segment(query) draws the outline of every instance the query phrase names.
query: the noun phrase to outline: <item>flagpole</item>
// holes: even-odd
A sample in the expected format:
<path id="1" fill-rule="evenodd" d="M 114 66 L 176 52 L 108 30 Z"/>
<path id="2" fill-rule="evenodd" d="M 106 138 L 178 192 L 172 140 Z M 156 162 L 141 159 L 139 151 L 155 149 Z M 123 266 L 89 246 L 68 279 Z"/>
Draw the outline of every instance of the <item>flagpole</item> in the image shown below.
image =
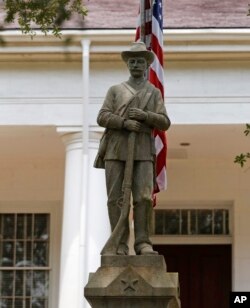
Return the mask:
<path id="1" fill-rule="evenodd" d="M 140 25 L 140 40 L 144 42 L 145 44 L 145 0 L 140 0 L 140 22 L 141 20 Z"/>
<path id="2" fill-rule="evenodd" d="M 147 45 L 146 42 L 146 9 L 145 0 L 140 0 L 140 41 L 144 42 Z M 148 79 L 149 77 L 149 68 L 148 68 L 145 73 L 145 78 Z M 145 47 L 149 48 L 148 47 L 148 46 Z"/>

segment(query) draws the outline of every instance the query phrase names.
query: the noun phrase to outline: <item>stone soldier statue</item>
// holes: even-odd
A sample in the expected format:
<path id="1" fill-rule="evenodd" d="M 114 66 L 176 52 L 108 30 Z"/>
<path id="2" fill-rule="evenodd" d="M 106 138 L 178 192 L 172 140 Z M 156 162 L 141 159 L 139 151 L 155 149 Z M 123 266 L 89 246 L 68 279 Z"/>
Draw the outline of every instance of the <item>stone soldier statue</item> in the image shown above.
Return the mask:
<path id="1" fill-rule="evenodd" d="M 143 42 L 134 43 L 129 51 L 124 51 L 121 55 L 123 60 L 127 65 L 131 75 L 128 81 L 112 86 L 108 91 L 103 105 L 98 114 L 97 121 L 99 125 L 106 128 L 104 135 L 105 140 L 101 140 L 98 157 L 95 163 L 95 167 L 104 167 L 105 169 L 108 200 L 108 211 L 112 232 L 114 229 L 119 219 L 121 210 L 118 205 L 118 201 L 121 197 L 124 176 L 125 164 L 128 154 L 128 137 L 131 132 L 136 132 L 136 138 L 133 157 L 134 161 L 132 185 L 131 190 L 133 198 L 134 223 L 135 239 L 134 248 L 137 255 L 158 254 L 152 248 L 152 244 L 149 238 L 150 215 L 152 207 L 152 194 L 154 185 L 155 151 L 154 140 L 152 134 L 154 128 L 165 131 L 169 128 L 170 122 L 161 96 L 161 92 L 145 79 L 145 72 L 154 59 L 154 54 L 147 50 Z M 116 253 L 118 255 L 128 255 L 128 249 L 127 243 L 129 234 L 129 225 L 127 219 L 125 231 L 120 240 Z M 103 161 L 103 166 L 100 165 L 100 157 Z"/>

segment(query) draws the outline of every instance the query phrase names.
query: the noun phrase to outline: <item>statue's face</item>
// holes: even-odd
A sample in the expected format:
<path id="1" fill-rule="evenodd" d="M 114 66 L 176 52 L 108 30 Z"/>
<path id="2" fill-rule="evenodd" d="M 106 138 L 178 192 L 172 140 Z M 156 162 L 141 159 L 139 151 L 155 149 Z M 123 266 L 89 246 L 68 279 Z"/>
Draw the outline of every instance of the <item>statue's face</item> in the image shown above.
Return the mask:
<path id="1" fill-rule="evenodd" d="M 135 78 L 139 78 L 144 76 L 144 72 L 145 72 L 148 66 L 147 63 L 146 59 L 142 57 L 133 57 L 129 58 L 127 63 L 129 71 L 130 71 L 131 76 L 132 76 Z"/>

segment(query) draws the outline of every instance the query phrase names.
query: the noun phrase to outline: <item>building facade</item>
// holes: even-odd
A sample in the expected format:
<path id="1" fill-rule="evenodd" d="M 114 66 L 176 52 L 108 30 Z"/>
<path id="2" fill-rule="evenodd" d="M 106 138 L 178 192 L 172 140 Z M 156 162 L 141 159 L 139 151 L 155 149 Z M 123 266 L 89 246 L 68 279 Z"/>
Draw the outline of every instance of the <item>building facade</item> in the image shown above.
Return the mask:
<path id="1" fill-rule="evenodd" d="M 135 30 L 65 30 L 62 40 L 38 34 L 33 40 L 13 30 L 2 32 L 6 44 L 0 48 L 0 258 L 0 307 L 47 307 L 52 308 L 87 307 L 83 294 L 83 287 L 87 281 L 89 273 L 96 270 L 100 262 L 100 251 L 110 233 L 106 207 L 104 171 L 92 168 L 102 130 L 96 123 L 96 117 L 109 87 L 128 78 L 127 68 L 120 58 L 120 52 L 127 48 L 134 39 Z M 250 115 L 250 31 L 246 29 L 193 29 L 164 30 L 165 102 L 172 125 L 167 135 L 168 143 L 168 190 L 158 195 L 158 204 L 154 211 L 155 220 L 152 241 L 166 257 L 167 263 L 173 271 L 179 265 L 171 261 L 174 255 L 177 261 L 185 246 L 191 248 L 185 252 L 191 259 L 199 247 L 207 249 L 198 261 L 200 267 L 196 271 L 207 270 L 215 274 L 208 279 L 229 281 L 229 288 L 236 291 L 250 291 L 250 249 L 248 242 L 250 231 L 249 218 L 250 214 L 249 193 L 250 172 L 247 167 L 242 169 L 234 164 L 234 158 L 238 153 L 249 151 L 249 143 L 243 132 Z M 230 272 L 227 276 L 218 265 L 226 257 Z M 167 256 L 172 247 L 181 248 Z M 191 274 L 193 269 L 182 264 Z M 200 307 L 207 308 L 206 303 L 201 302 Z M 217 256 L 226 247 L 224 254 Z M 205 290 L 198 288 L 200 295 Z"/>

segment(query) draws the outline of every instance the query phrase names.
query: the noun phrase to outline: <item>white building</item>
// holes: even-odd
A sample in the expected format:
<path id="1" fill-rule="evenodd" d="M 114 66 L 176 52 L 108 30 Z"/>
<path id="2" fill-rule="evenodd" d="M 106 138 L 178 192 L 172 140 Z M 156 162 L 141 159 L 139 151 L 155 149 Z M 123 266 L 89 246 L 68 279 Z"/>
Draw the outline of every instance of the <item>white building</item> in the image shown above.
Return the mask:
<path id="1" fill-rule="evenodd" d="M 96 125 L 96 116 L 107 90 L 111 85 L 126 80 L 128 73 L 119 53 L 128 47 L 134 39 L 134 30 L 114 30 L 73 30 L 64 32 L 66 38 L 70 38 L 68 44 L 49 35 L 45 37 L 39 34 L 32 40 L 13 30 L 4 31 L 2 35 L 6 44 L 0 48 L 0 263 L 0 307 L 21 307 L 78 308 L 87 307 L 82 293 L 89 273 L 96 270 L 100 262 L 99 253 L 110 232 L 106 209 L 106 198 L 104 172 L 92 167 L 102 130 Z M 156 216 L 165 217 L 166 221 L 154 223 L 156 233 L 151 240 L 166 257 L 168 269 L 180 272 L 183 307 L 190 308 L 189 297 L 193 298 L 192 308 L 201 307 L 227 307 L 230 289 L 237 291 L 250 291 L 250 247 L 248 243 L 250 232 L 249 184 L 250 172 L 247 168 L 242 169 L 233 162 L 236 154 L 249 151 L 248 139 L 243 134 L 245 123 L 249 123 L 250 111 L 250 29 L 168 29 L 164 31 L 165 81 L 165 101 L 172 125 L 168 133 L 168 190 L 159 194 Z M 218 306 L 211 302 L 215 298 Z"/>

